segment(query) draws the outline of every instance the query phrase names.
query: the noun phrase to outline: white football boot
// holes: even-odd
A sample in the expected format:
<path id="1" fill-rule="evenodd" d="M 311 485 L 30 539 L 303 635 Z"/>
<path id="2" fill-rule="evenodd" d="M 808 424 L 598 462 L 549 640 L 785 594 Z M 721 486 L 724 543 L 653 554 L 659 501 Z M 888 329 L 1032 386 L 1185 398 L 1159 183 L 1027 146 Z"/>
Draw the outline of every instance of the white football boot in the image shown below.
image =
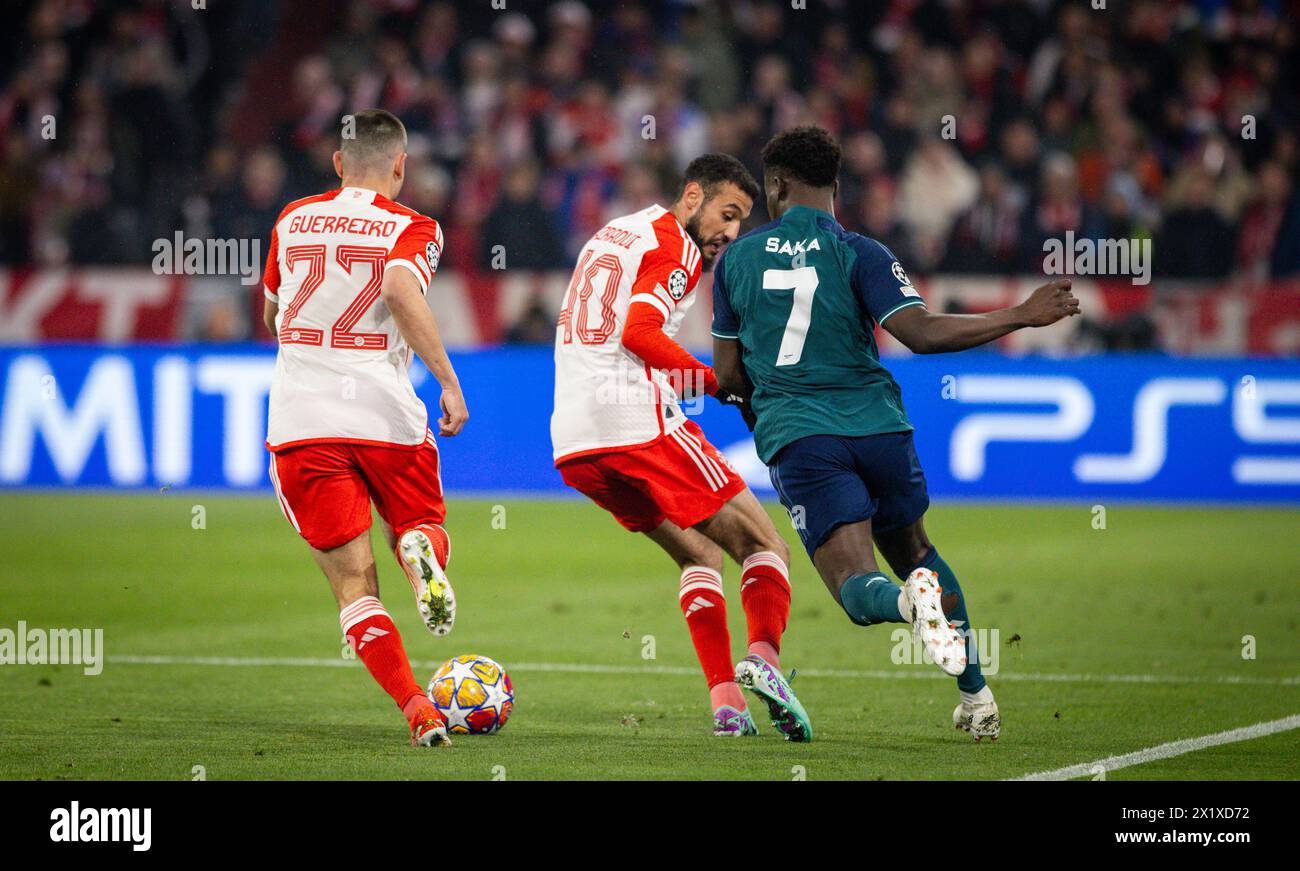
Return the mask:
<path id="1" fill-rule="evenodd" d="M 444 572 L 438 563 L 431 541 L 426 533 L 417 528 L 405 532 L 399 539 L 397 548 L 401 562 L 414 591 L 420 615 L 429 631 L 436 636 L 446 636 L 452 629 L 455 621 L 456 607 L 454 592 Z"/>
<path id="2" fill-rule="evenodd" d="M 986 737 L 996 742 L 1000 734 L 1001 719 L 999 709 L 990 692 L 988 692 L 986 701 L 962 701 L 953 711 L 953 722 L 956 729 L 968 732 L 979 742 Z M 987 689 L 980 694 L 986 693 Z"/>
<path id="3" fill-rule="evenodd" d="M 903 616 L 908 618 L 910 612 L 913 633 L 921 638 L 924 649 L 933 661 L 946 673 L 953 676 L 961 675 L 967 665 L 967 652 L 966 639 L 944 615 L 940 601 L 942 591 L 937 573 L 925 568 L 917 568 L 908 577 L 903 586 L 907 609 L 903 611 Z"/>

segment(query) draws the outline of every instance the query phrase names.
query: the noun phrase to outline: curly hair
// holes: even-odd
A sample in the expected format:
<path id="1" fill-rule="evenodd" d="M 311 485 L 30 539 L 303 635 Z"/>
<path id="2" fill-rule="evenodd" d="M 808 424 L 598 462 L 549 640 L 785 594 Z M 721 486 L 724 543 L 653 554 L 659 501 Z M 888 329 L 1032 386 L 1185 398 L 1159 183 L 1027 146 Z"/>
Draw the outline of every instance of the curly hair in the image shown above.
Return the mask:
<path id="1" fill-rule="evenodd" d="M 719 185 L 726 182 L 731 182 L 752 200 L 758 197 L 759 187 L 756 181 L 743 163 L 733 156 L 722 153 L 710 153 L 698 157 L 691 161 L 685 170 L 682 187 L 691 182 L 697 182 L 703 190 L 706 201 L 714 196 Z"/>
<path id="2" fill-rule="evenodd" d="M 832 186 L 836 181 L 841 161 L 841 148 L 824 128 L 812 125 L 793 127 L 773 137 L 763 148 L 761 156 L 765 169 L 779 168 L 788 172 L 801 182 L 819 188 Z"/>

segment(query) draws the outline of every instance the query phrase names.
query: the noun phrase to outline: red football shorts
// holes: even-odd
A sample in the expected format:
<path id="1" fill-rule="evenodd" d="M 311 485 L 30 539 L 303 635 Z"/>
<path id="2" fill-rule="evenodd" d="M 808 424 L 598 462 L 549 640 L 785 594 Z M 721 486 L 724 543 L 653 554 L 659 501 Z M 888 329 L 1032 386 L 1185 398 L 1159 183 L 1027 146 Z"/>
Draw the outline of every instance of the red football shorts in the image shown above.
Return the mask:
<path id="1" fill-rule="evenodd" d="M 587 455 L 563 462 L 558 468 L 565 482 L 611 513 L 627 530 L 646 533 L 658 527 L 667 519 L 682 528 L 689 528 L 718 512 L 724 504 L 745 488 L 745 483 L 694 422 L 687 422 L 648 447 Z"/>
<path id="2" fill-rule="evenodd" d="M 295 529 L 314 549 L 327 550 L 343 545 L 371 528 L 371 501 L 382 518 L 398 535 L 415 526 L 427 523 L 441 525 L 445 517 L 438 452 L 431 433 L 417 449 L 341 443 L 308 444 L 271 454 L 270 476 L 284 514 Z"/>

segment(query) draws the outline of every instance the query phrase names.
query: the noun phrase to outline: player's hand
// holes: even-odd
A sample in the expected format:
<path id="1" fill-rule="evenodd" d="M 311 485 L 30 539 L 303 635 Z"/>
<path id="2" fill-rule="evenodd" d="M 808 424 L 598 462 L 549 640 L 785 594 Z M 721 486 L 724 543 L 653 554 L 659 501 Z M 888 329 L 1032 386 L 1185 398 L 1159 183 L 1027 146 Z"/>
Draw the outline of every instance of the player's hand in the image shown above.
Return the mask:
<path id="1" fill-rule="evenodd" d="M 753 432 L 755 428 L 757 419 L 749 402 L 740 396 L 720 390 L 714 397 L 722 404 L 737 407 L 749 431 Z"/>
<path id="2" fill-rule="evenodd" d="M 1057 279 L 1035 289 L 1028 299 L 1019 306 L 1027 326 L 1036 327 L 1048 326 L 1063 319 L 1080 313 L 1079 301 L 1073 295 L 1070 290 L 1072 283 L 1070 279 Z"/>
<path id="3" fill-rule="evenodd" d="M 438 421 L 440 436 L 456 436 L 462 429 L 468 420 L 469 416 L 463 395 L 458 389 L 444 389 L 440 398 L 440 406 L 442 414 Z"/>

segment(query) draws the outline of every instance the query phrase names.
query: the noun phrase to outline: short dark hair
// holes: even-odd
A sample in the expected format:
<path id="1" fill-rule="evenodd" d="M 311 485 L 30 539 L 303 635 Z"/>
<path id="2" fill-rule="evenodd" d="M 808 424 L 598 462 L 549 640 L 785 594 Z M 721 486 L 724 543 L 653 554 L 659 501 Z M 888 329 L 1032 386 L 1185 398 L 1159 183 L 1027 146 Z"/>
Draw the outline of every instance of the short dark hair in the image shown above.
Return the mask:
<path id="1" fill-rule="evenodd" d="M 753 176 L 740 160 L 730 155 L 723 153 L 710 153 L 698 157 L 691 161 L 685 171 L 682 186 L 683 193 L 687 184 L 697 182 L 703 190 L 706 201 L 712 198 L 721 184 L 731 182 L 752 200 L 758 199 L 759 186 Z"/>
<path id="2" fill-rule="evenodd" d="M 775 136 L 764 147 L 760 155 L 766 170 L 777 168 L 787 171 L 799 181 L 817 188 L 832 187 L 836 181 L 841 161 L 841 148 L 824 128 L 813 125 L 793 127 Z"/>
<path id="3" fill-rule="evenodd" d="M 340 150 L 345 156 L 362 164 L 371 164 L 381 159 L 394 157 L 406 148 L 407 134 L 404 125 L 394 114 L 382 109 L 367 109 L 350 115 L 351 124 L 347 123 L 350 116 L 345 115 Z"/>

